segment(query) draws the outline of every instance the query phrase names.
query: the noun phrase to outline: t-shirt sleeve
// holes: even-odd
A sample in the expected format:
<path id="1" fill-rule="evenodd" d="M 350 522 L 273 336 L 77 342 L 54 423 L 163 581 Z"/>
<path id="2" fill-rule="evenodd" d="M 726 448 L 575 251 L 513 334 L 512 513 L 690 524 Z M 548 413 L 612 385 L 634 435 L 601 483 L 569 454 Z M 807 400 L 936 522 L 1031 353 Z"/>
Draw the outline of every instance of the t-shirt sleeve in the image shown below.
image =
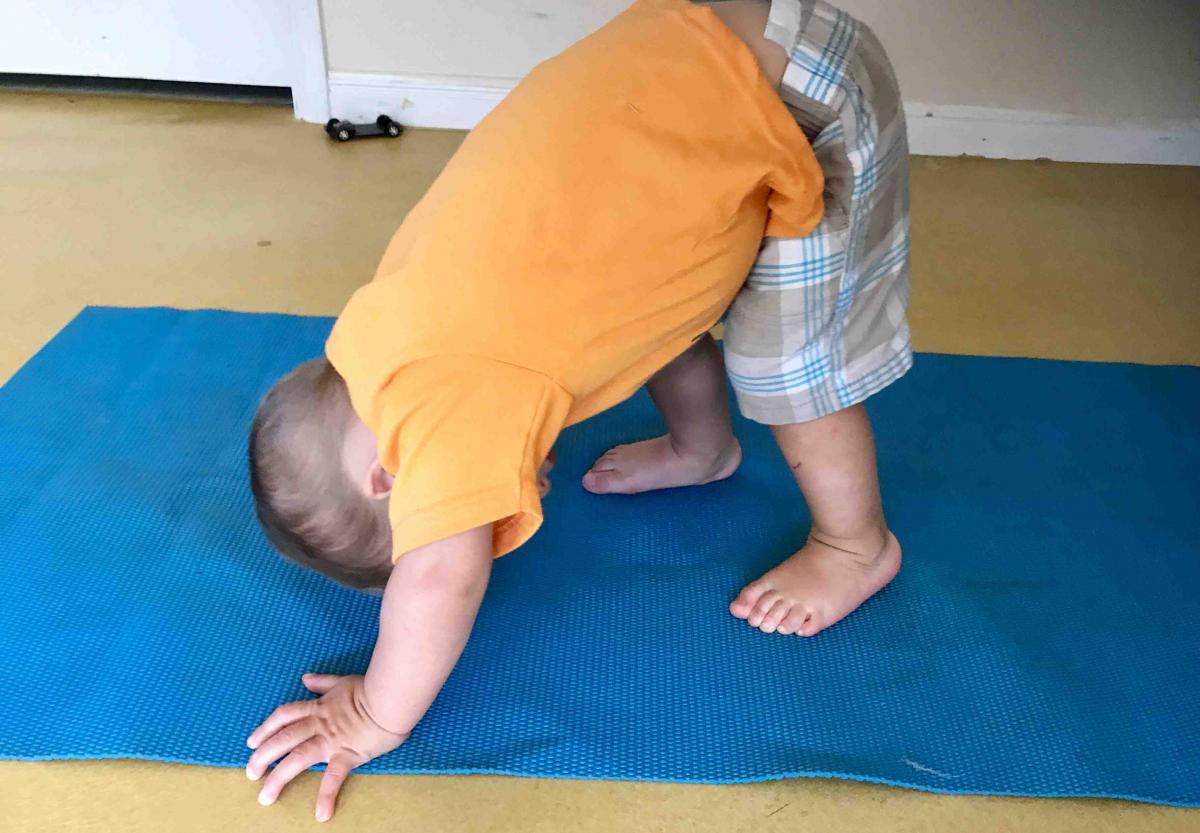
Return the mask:
<path id="1" fill-rule="evenodd" d="M 772 192 L 768 199 L 769 214 L 764 236 L 783 237 L 797 237 L 809 235 L 816 227 L 822 218 L 824 210 L 823 194 L 824 186 L 824 175 L 807 140 L 799 140 L 767 180 Z"/>
<path id="2" fill-rule="evenodd" d="M 400 369 L 376 396 L 369 426 L 377 435 L 381 465 L 395 476 L 389 507 L 394 559 L 414 549 L 485 524 L 493 524 L 494 553 L 497 557 L 516 549 L 533 535 L 543 520 L 536 476 L 564 423 L 572 398 L 550 378 L 531 370 L 471 355 L 422 359 Z"/>

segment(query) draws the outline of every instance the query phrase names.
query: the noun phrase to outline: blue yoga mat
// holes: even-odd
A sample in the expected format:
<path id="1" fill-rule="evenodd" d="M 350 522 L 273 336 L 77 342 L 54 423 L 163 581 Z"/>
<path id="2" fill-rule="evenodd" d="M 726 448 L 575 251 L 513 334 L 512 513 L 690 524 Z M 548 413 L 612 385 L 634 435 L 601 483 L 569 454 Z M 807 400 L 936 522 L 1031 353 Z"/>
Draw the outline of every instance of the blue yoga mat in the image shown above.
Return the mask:
<path id="1" fill-rule="evenodd" d="M 729 782 L 809 775 L 846 777 L 942 792 L 1117 797 L 1185 805 L 1200 803 L 1200 369 L 923 355 L 909 377 L 872 400 L 886 506 L 907 555 L 900 577 L 849 619 L 812 639 L 760 634 L 726 614 L 726 605 L 741 585 L 804 543 L 809 518 L 767 430 L 739 420 L 747 461 L 733 479 L 711 486 L 632 497 L 589 495 L 577 483 L 590 462 L 609 445 L 659 433 L 659 420 L 644 394 L 564 434 L 544 528 L 527 547 L 499 561 L 471 643 L 445 689 L 408 744 L 366 768 L 386 772 L 482 772 L 554 777 Z M 0 715 L 0 756 L 21 759 L 130 757 L 242 767 L 247 733 L 277 704 L 301 697 L 301 671 L 354 672 L 364 669 L 376 629 L 377 599 L 342 589 L 273 555 L 255 525 L 245 472 L 245 434 L 257 401 L 275 378 L 321 350 L 329 320 L 272 315 L 93 308 L 86 310 L 0 391 L 0 678 L 9 681 Z"/>

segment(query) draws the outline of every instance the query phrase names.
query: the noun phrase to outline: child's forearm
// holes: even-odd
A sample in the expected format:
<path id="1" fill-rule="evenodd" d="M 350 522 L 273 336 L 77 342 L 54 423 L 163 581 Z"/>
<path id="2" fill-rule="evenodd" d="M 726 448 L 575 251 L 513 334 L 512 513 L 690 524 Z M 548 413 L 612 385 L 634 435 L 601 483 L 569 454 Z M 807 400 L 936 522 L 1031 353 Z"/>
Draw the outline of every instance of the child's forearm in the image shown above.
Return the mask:
<path id="1" fill-rule="evenodd" d="M 365 706 L 374 722 L 394 733 L 408 733 L 426 712 L 459 658 L 469 636 L 490 575 L 492 559 L 492 532 L 490 524 L 409 552 L 398 560 L 385 590 L 381 610 L 379 634 L 364 683 Z"/>

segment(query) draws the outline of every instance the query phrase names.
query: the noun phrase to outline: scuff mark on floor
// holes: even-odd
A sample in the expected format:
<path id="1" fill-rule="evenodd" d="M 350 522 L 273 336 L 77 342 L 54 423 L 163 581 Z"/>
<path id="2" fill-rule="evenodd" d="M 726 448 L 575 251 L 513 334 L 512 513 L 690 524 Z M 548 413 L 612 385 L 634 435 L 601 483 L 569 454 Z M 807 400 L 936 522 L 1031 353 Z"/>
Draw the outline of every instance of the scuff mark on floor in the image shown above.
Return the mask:
<path id="1" fill-rule="evenodd" d="M 941 778 L 950 779 L 957 777 L 924 765 L 907 758 L 902 758 L 901 762 L 919 771 L 932 774 Z"/>

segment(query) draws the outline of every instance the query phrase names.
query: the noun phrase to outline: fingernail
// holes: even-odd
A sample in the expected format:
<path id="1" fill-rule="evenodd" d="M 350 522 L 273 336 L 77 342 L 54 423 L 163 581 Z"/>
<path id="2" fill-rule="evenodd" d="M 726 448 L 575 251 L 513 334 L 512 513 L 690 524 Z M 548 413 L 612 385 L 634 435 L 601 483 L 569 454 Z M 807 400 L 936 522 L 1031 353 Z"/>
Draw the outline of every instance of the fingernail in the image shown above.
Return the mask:
<path id="1" fill-rule="evenodd" d="M 259 804 L 263 806 L 268 806 L 272 804 L 273 800 L 268 797 L 265 793 L 262 792 L 261 791 L 257 798 Z"/>
<path id="2" fill-rule="evenodd" d="M 318 822 L 324 822 L 328 821 L 330 817 L 328 813 L 322 809 L 318 809 L 316 812 L 315 817 Z"/>
<path id="3" fill-rule="evenodd" d="M 256 781 L 258 778 L 258 776 L 254 774 L 253 770 L 248 766 L 245 771 L 247 778 L 252 781 Z"/>
<path id="4" fill-rule="evenodd" d="M 246 739 L 246 744 L 248 748 L 252 749 L 256 749 L 256 745 L 252 737 Z"/>

